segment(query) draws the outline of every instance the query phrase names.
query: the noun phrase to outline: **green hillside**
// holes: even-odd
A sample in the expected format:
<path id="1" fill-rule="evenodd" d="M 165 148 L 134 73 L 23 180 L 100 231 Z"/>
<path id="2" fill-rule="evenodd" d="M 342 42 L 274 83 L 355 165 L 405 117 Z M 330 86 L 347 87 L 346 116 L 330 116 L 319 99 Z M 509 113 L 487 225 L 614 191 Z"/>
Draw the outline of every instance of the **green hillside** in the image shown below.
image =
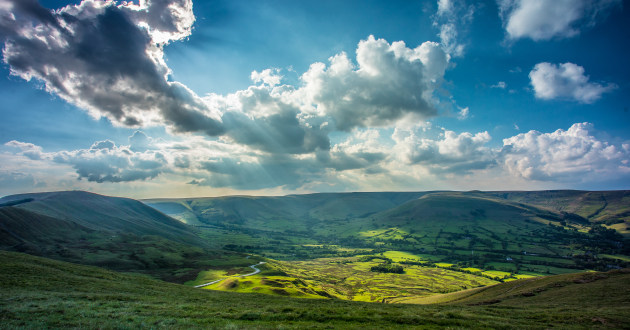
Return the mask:
<path id="1" fill-rule="evenodd" d="M 488 196 L 493 196 L 509 200 L 543 207 L 562 212 L 574 213 L 592 222 L 606 225 L 617 230 L 623 234 L 630 235 L 630 195 L 630 191 L 586 191 L 564 190 L 551 190 L 549 191 L 515 192 L 493 192 L 477 193 Z"/>
<path id="2" fill-rule="evenodd" d="M 199 237 L 193 227 L 187 226 L 140 202 L 130 199 L 110 197 L 78 191 L 17 195 L 0 198 L 0 249 L 28 253 L 72 262 L 105 267 L 116 270 L 141 272 L 172 281 L 183 282 L 195 277 L 198 272 L 213 265 L 214 261 L 237 254 L 208 248 L 209 244 Z M 245 266 L 249 264 L 243 261 L 235 265 Z"/>
<path id="3" fill-rule="evenodd" d="M 317 258 L 346 257 L 400 250 L 415 257 L 407 263 L 428 262 L 441 267 L 482 274 L 492 278 L 516 278 L 513 274 L 530 275 L 558 274 L 590 269 L 601 270 L 628 266 L 626 257 L 630 252 L 627 241 L 612 229 L 608 230 L 579 215 L 560 208 L 559 205 L 579 204 L 584 198 L 584 192 L 567 191 L 547 192 L 473 192 L 373 193 L 293 195 L 281 197 L 227 197 L 198 199 L 145 201 L 150 205 L 200 228 L 204 237 L 218 248 L 258 254 L 281 260 L 305 260 Z M 622 209 L 628 204 L 622 197 L 626 192 L 600 192 L 610 198 L 617 196 L 616 209 Z"/>
<path id="4" fill-rule="evenodd" d="M 157 235 L 174 241 L 198 245 L 203 243 L 188 227 L 168 216 L 133 199 L 106 196 L 80 191 L 63 191 L 59 192 L 11 195 L 0 199 L 0 207 L 4 204 L 16 204 L 9 207 L 28 211 L 37 214 L 76 224 L 94 231 L 123 232 L 138 235 Z"/>
<path id="5" fill-rule="evenodd" d="M 608 310 L 614 306 L 623 307 L 626 311 L 630 310 L 630 281 L 630 269 L 623 269 L 603 273 L 595 272 L 558 275 L 526 279 L 490 286 L 440 295 L 417 298 L 411 297 L 394 299 L 393 303 L 434 304 L 503 306 L 517 308 L 526 308 L 530 306 L 537 306 L 545 308 L 561 307 L 566 308 L 580 308 L 586 305 Z"/>
<path id="6" fill-rule="evenodd" d="M 382 304 L 340 301 L 332 299 L 296 299 L 256 294 L 244 294 L 197 289 L 159 281 L 140 275 L 118 273 L 95 267 L 77 265 L 11 252 L 0 252 L 0 321 L 5 328 L 140 328 L 206 328 L 210 327 L 231 328 L 444 328 L 540 329 L 554 327 L 568 328 L 623 327 L 630 323 L 627 288 L 630 278 L 626 272 L 597 274 L 591 276 L 608 276 L 605 280 L 587 281 L 578 285 L 585 294 L 597 292 L 608 295 L 610 300 L 584 300 L 577 305 L 572 298 L 557 293 L 554 304 L 523 300 L 518 307 L 490 305 L 440 305 L 422 306 L 407 304 Z M 555 291 L 551 283 L 548 291 L 550 295 Z"/>
<path id="7" fill-rule="evenodd" d="M 288 225 L 285 221 L 289 220 L 301 230 L 316 226 L 321 221 L 351 218 L 359 218 L 397 206 L 405 202 L 422 196 L 427 192 L 385 192 L 383 193 L 326 193 L 272 197 L 246 196 L 234 196 L 210 198 L 178 199 L 160 199 L 144 200 L 143 202 L 152 207 L 176 218 L 183 222 L 194 225 L 233 224 L 240 225 L 245 224 L 249 228 L 284 231 Z M 294 219 L 303 219 L 295 224 Z"/>

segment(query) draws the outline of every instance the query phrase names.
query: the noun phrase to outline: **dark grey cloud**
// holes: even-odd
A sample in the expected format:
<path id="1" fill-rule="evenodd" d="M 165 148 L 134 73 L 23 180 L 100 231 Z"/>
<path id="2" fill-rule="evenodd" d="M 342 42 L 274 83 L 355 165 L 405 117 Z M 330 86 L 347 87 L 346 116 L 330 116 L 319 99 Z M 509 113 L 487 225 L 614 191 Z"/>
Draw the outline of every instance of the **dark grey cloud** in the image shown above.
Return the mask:
<path id="1" fill-rule="evenodd" d="M 150 1 L 148 7 L 131 9 L 127 6 L 116 6 L 112 3 L 87 1 L 52 12 L 33 1 L 8 0 L 10 7 L 0 7 L 2 35 L 5 42 L 4 62 L 10 66 L 11 73 L 27 80 L 36 79 L 42 81 L 46 89 L 67 101 L 87 110 L 94 116 L 105 116 L 118 125 L 135 126 L 166 123 L 176 132 L 200 132 L 213 136 L 220 135 L 223 131 L 221 122 L 194 93 L 180 83 L 167 81 L 169 70 L 163 59 L 162 46 L 172 40 L 186 36 L 190 31 L 194 19 L 191 0 L 173 1 Z M 141 22 L 155 25 L 142 28 Z"/>
<path id="2" fill-rule="evenodd" d="M 254 148 L 272 153 L 289 153 L 293 154 L 308 153 L 317 150 L 328 150 L 330 146 L 327 129 L 323 129 L 317 126 L 312 126 L 305 123 L 301 123 L 297 117 L 297 110 L 287 109 L 276 113 L 256 118 L 249 117 L 245 114 L 237 112 L 227 112 L 223 117 L 223 121 L 229 129 L 225 134 L 238 143 L 246 145 Z"/>
<path id="3" fill-rule="evenodd" d="M 199 185 L 215 187 L 229 187 L 237 189 L 261 189 L 282 186 L 289 188 L 298 188 L 322 172 L 323 169 L 316 167 L 310 160 L 300 160 L 296 159 L 291 156 L 277 156 L 273 157 L 261 157 L 255 162 L 250 162 L 229 158 L 212 159 L 201 163 L 201 168 L 211 173 L 204 178 L 191 181 L 190 183 Z"/>
<path id="4" fill-rule="evenodd" d="M 385 160 L 388 156 L 386 154 L 378 152 L 358 152 L 352 153 L 341 151 L 335 151 L 331 152 L 327 152 L 317 153 L 317 159 L 321 164 L 322 166 L 333 169 L 337 171 L 341 171 L 361 169 L 372 169 L 378 167 L 378 164 Z"/>

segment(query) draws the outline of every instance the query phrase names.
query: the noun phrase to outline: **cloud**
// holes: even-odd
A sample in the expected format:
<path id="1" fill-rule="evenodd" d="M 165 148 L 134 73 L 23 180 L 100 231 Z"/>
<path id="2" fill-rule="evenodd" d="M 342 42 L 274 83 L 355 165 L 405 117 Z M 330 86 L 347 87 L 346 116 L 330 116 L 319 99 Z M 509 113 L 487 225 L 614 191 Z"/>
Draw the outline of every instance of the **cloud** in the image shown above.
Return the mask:
<path id="1" fill-rule="evenodd" d="M 19 154 L 24 156 L 32 160 L 39 160 L 43 158 L 43 153 L 42 148 L 31 143 L 26 143 L 14 140 L 5 143 L 6 146 L 16 148 L 20 150 Z"/>
<path id="2" fill-rule="evenodd" d="M 38 182 L 35 179 L 32 174 L 19 171 L 6 171 L 2 170 L 0 173 L 0 186 L 3 189 L 11 189 L 16 190 L 21 188 L 26 187 L 32 188 L 38 186 Z M 39 186 L 41 186 L 40 182 Z"/>
<path id="3" fill-rule="evenodd" d="M 145 150 L 132 150 L 132 145 L 118 145 L 110 140 L 97 141 L 84 149 L 48 152 L 33 144 L 11 140 L 0 147 L 0 160 L 3 164 L 0 181 L 7 185 L 0 188 L 9 193 L 19 188 L 27 192 L 43 185 L 49 189 L 65 189 L 111 187 L 116 183 L 135 182 L 131 187 L 145 187 L 167 183 L 185 191 L 192 189 L 201 193 L 219 190 L 231 193 L 260 190 L 278 193 L 326 189 L 341 190 L 374 190 L 385 185 L 393 189 L 528 189 L 554 188 L 559 184 L 566 188 L 583 188 L 597 182 L 630 179 L 630 143 L 613 143 L 595 136 L 591 123 L 578 123 L 568 129 L 547 133 L 531 131 L 503 139 L 503 147 L 492 147 L 489 132 L 457 132 L 429 125 L 391 128 L 357 128 L 329 148 L 306 153 L 270 153 L 253 150 L 246 146 L 220 140 L 210 141 L 198 136 L 188 136 L 169 142 L 152 138 L 140 131 L 134 132 L 130 141 L 150 141 Z M 147 187 L 148 196 L 155 194 Z"/>
<path id="4" fill-rule="evenodd" d="M 585 75 L 585 71 L 583 67 L 569 62 L 557 65 L 550 63 L 545 62 L 536 64 L 529 74 L 530 80 L 537 98 L 548 100 L 553 99 L 567 99 L 589 104 L 594 102 L 601 98 L 602 94 L 613 90 L 617 88 L 616 84 L 609 83 L 605 85 L 589 82 L 589 77 Z"/>
<path id="5" fill-rule="evenodd" d="M 262 82 L 268 86 L 273 87 L 280 84 L 283 77 L 279 75 L 280 69 L 266 69 L 260 72 L 256 71 L 252 72 L 250 77 L 253 82 L 256 83 Z"/>
<path id="6" fill-rule="evenodd" d="M 41 147 L 33 144 L 16 141 L 6 142 L 5 146 L 19 149 L 18 155 L 24 156 L 31 160 L 45 162 L 48 167 L 54 164 L 61 164 L 70 165 L 76 172 L 78 179 L 85 179 L 91 182 L 126 182 L 151 179 L 168 170 L 168 161 L 162 153 L 154 151 L 135 152 L 128 146 L 117 146 L 110 140 L 94 142 L 89 149 L 81 149 L 69 151 L 49 152 L 43 152 Z M 133 136 L 137 137 L 144 133 L 137 131 Z"/>
<path id="7" fill-rule="evenodd" d="M 382 171 L 381 166 L 390 155 L 389 141 L 385 140 L 377 129 L 367 129 L 363 130 L 356 130 L 345 140 L 334 145 L 330 152 L 325 153 L 321 152 L 317 154 L 317 159 L 323 166 L 340 172 L 351 170 L 366 170 L 373 173 Z"/>
<path id="8" fill-rule="evenodd" d="M 95 143 L 90 149 L 84 149 L 51 153 L 50 156 L 54 162 L 64 164 L 69 164 L 75 169 L 79 179 L 86 179 L 87 181 L 100 183 L 107 182 L 128 182 L 145 180 L 155 178 L 165 170 L 167 164 L 166 160 L 162 154 L 158 152 L 147 152 L 141 153 L 131 151 L 128 146 L 116 146 L 112 141 L 103 141 Z"/>
<path id="9" fill-rule="evenodd" d="M 495 164 L 495 152 L 485 145 L 491 140 L 491 136 L 486 132 L 481 132 L 474 134 L 468 132 L 458 133 L 446 129 L 437 139 L 423 138 L 419 137 L 415 132 L 396 129 L 391 138 L 396 142 L 395 149 L 401 161 L 411 165 L 421 165 L 425 166 L 435 173 L 467 174 L 474 170 L 487 169 Z"/>
<path id="10" fill-rule="evenodd" d="M 85 1 L 78 5 L 70 5 L 53 12 L 41 7 L 36 1 L 8 0 L 10 6 L 0 7 L 0 16 L 13 18 L 1 21 L 0 33 L 5 42 L 3 59 L 10 67 L 11 74 L 29 81 L 35 79 L 42 82 L 46 90 L 79 107 L 85 109 L 95 118 L 106 117 L 117 125 L 133 127 L 166 123 L 175 132 L 202 132 L 211 136 L 221 134 L 222 127 L 218 118 L 193 92 L 180 83 L 169 81 L 170 70 L 164 62 L 163 46 L 170 42 L 184 38 L 190 34 L 194 19 L 191 0 L 153 0 L 139 6 L 127 2 L 117 6 L 115 2 Z"/>
<path id="11" fill-rule="evenodd" d="M 129 150 L 136 152 L 143 152 L 147 150 L 151 149 L 153 143 L 153 139 L 147 136 L 144 132 L 137 130 L 128 138 L 129 144 Z"/>
<path id="12" fill-rule="evenodd" d="M 497 84 L 489 86 L 492 88 L 504 89 L 508 86 L 507 85 L 504 81 L 499 81 Z"/>
<path id="13" fill-rule="evenodd" d="M 96 118 L 107 117 L 114 125 L 132 127 L 165 126 L 168 133 L 196 133 L 247 146 L 251 149 L 269 153 L 302 154 L 330 148 L 328 134 L 334 130 L 349 131 L 358 127 L 374 126 L 383 127 L 407 117 L 426 118 L 437 115 L 433 93 L 442 83 L 449 57 L 436 43 L 427 42 L 413 49 L 400 42 L 391 43 L 371 36 L 357 45 L 356 64 L 344 53 L 331 57 L 330 65 L 315 63 L 301 77 L 300 86 L 282 85 L 280 69 L 253 71 L 251 77 L 256 85 L 231 94 L 200 97 L 184 85 L 171 79 L 170 69 L 165 63 L 163 48 L 170 43 L 190 36 L 194 20 L 191 0 L 151 0 L 136 5 L 132 2 L 86 1 L 53 11 L 44 8 L 35 1 L 8 0 L 0 9 L 2 38 L 4 42 L 4 62 L 9 65 L 11 74 L 27 80 L 39 80 L 47 91 L 87 111 Z M 145 151 L 138 137 L 129 143 L 132 151 Z"/>
<path id="14" fill-rule="evenodd" d="M 460 110 L 457 117 L 459 120 L 463 120 L 468 118 L 469 116 L 469 108 L 467 107 L 463 107 L 465 108 L 460 108 Z"/>
<path id="15" fill-rule="evenodd" d="M 472 22 L 474 17 L 475 9 L 475 5 L 467 5 L 465 0 L 437 0 L 438 7 L 436 13 L 433 17 L 433 25 L 441 30 L 438 35 L 440 39 L 440 43 L 448 54 L 455 57 L 460 57 L 464 55 L 466 45 L 462 40 L 466 33 L 467 28 Z"/>
<path id="16" fill-rule="evenodd" d="M 299 106 L 292 102 L 292 92 L 285 94 L 277 92 L 269 86 L 253 86 L 245 90 L 239 91 L 226 97 L 216 95 L 207 97 L 208 101 L 218 104 L 224 114 L 222 118 L 226 128 L 225 139 L 237 144 L 246 145 L 251 148 L 271 153 L 281 154 L 286 153 L 296 154 L 312 152 L 319 149 L 326 150 L 330 147 L 328 135 L 330 129 L 325 123 L 324 118 L 303 114 Z"/>
<path id="17" fill-rule="evenodd" d="M 578 35 L 582 29 L 594 25 L 599 20 L 605 17 L 613 8 L 621 6 L 622 0 L 555 0 L 551 1 L 543 0 L 497 0 L 505 29 L 510 39 L 529 38 L 536 41 L 547 40 L 554 38 L 566 38 Z"/>
<path id="18" fill-rule="evenodd" d="M 109 140 L 104 140 L 106 141 L 100 141 L 96 142 L 92 145 L 90 149 L 95 150 L 103 149 L 110 150 L 114 149 L 115 147 L 115 143 Z"/>
<path id="19" fill-rule="evenodd" d="M 348 131 L 355 127 L 382 126 L 390 124 L 407 115 L 414 115 L 424 119 L 438 114 L 433 105 L 433 92 L 442 81 L 448 62 L 448 57 L 437 43 L 426 42 L 414 49 L 407 48 L 404 42 L 395 42 L 391 44 L 384 40 L 371 37 L 360 42 L 356 51 L 357 67 L 353 64 L 344 52 L 330 58 L 328 67 L 323 63 L 313 63 L 301 79 L 305 85 L 296 92 L 296 96 L 303 96 L 302 104 L 316 104 L 314 111 L 332 117 L 336 128 L 343 131 Z"/>
<path id="20" fill-rule="evenodd" d="M 290 156 L 282 157 L 264 157 L 264 156 L 254 161 L 245 161 L 234 158 L 226 158 L 212 159 L 201 163 L 201 168 L 208 172 L 202 179 L 195 181 L 191 181 L 191 184 L 210 186 L 216 188 L 228 187 L 245 190 L 246 189 L 262 189 L 280 186 L 284 186 L 295 189 L 303 185 L 305 181 L 315 176 L 322 169 L 316 171 L 313 167 L 309 166 L 305 160 L 297 161 Z"/>
<path id="21" fill-rule="evenodd" d="M 630 168 L 628 164 L 630 157 L 630 144 L 624 144 L 617 146 L 596 138 L 592 135 L 593 127 L 590 123 L 575 123 L 567 131 L 559 129 L 551 133 L 541 133 L 533 130 L 503 140 L 504 147 L 501 152 L 503 165 L 512 175 L 519 176 L 529 180 L 576 182 L 600 181 L 630 174 Z"/>

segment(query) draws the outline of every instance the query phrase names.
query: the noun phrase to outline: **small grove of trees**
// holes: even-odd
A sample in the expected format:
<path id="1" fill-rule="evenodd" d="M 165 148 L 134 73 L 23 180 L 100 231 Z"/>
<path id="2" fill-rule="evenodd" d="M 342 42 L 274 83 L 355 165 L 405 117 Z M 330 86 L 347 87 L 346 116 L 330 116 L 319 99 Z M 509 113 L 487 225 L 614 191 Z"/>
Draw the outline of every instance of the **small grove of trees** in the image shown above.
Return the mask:
<path id="1" fill-rule="evenodd" d="M 400 274 L 404 273 L 404 269 L 401 265 L 393 264 L 379 264 L 381 265 L 372 266 L 370 270 L 370 271 L 374 272 L 389 273 L 395 273 Z"/>

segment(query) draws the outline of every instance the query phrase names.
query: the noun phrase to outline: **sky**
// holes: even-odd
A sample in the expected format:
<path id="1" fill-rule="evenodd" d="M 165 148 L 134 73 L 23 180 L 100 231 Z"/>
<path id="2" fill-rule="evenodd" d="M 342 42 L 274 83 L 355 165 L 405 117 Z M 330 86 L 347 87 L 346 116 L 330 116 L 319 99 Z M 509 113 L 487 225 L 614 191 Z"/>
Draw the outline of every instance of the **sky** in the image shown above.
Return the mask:
<path id="1" fill-rule="evenodd" d="M 459 190 L 630 189 L 630 18 L 628 2 L 620 0 L 462 0 L 400 1 L 175 0 L 116 1 L 0 0 L 0 40 L 3 49 L 0 70 L 0 195 L 42 191 L 79 190 L 136 198 L 217 196 L 226 195 L 277 195 L 318 192 Z"/>

